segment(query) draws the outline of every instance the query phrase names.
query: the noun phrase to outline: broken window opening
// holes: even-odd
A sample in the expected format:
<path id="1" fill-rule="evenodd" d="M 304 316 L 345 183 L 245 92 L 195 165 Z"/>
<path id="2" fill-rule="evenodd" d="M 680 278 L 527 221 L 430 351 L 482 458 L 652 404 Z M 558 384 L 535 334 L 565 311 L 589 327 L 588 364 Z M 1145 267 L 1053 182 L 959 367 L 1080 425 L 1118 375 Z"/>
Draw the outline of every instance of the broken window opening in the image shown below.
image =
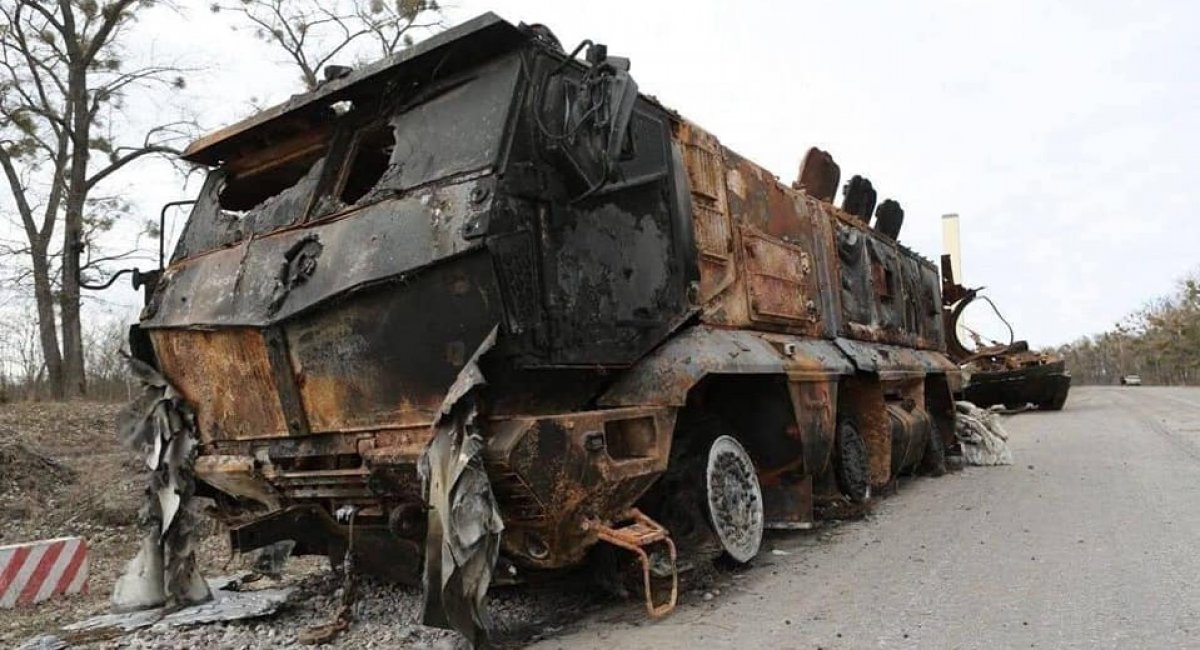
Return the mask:
<path id="1" fill-rule="evenodd" d="M 357 138 L 348 163 L 343 173 L 342 187 L 339 194 L 340 200 L 347 205 L 353 205 L 365 197 L 378 183 L 388 169 L 395 144 L 395 135 L 393 127 L 389 124 L 381 124 L 362 132 Z"/>
<path id="2" fill-rule="evenodd" d="M 255 166 L 230 164 L 229 169 L 230 173 L 226 178 L 218 198 L 221 209 L 236 212 L 243 212 L 251 210 L 295 185 L 310 171 L 312 167 L 325 153 L 324 142 L 305 148 Z"/>

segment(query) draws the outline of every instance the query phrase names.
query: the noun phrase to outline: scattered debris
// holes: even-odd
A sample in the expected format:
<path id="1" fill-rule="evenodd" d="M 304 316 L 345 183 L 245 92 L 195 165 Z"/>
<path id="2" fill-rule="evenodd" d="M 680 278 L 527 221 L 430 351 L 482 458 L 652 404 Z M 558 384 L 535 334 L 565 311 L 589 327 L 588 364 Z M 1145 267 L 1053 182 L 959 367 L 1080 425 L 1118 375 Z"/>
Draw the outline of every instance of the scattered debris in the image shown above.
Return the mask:
<path id="1" fill-rule="evenodd" d="M 201 575 L 195 560 L 196 517 L 191 499 L 195 488 L 193 470 L 197 442 L 195 416 L 181 395 L 155 370 L 141 361 L 129 359 L 132 372 L 140 382 L 142 393 L 122 413 L 118 422 L 119 433 L 126 446 L 142 455 L 150 472 L 146 494 L 147 498 L 139 516 L 141 539 L 140 549 L 114 587 L 111 601 L 116 611 L 144 610 L 164 605 L 173 608 L 201 603 L 213 597 Z"/>
<path id="2" fill-rule="evenodd" d="M 47 634 L 43 634 L 30 638 L 15 648 L 15 650 L 65 650 L 71 647 L 69 644 L 56 636 Z"/>
<path id="3" fill-rule="evenodd" d="M 101 615 L 63 627 L 60 637 L 69 642 L 73 639 L 92 638 L 106 634 L 118 635 L 153 626 L 180 627 L 263 617 L 273 614 L 288 601 L 296 587 L 247 591 L 217 588 L 223 581 L 217 579 L 206 584 L 212 596 L 208 601 L 176 609 L 161 607 L 130 612 Z M 228 587 L 229 582 L 223 582 Z"/>
<path id="4" fill-rule="evenodd" d="M 348 524 L 348 545 L 342 561 L 342 579 L 341 600 L 332 621 L 306 629 L 298 635 L 298 640 L 304 644 L 315 645 L 329 643 L 340 633 L 348 629 L 353 621 L 353 609 L 358 593 L 358 579 L 354 559 L 355 554 L 354 539 L 354 526 L 357 508 L 353 506 L 344 506 L 338 510 L 338 520 Z"/>
<path id="5" fill-rule="evenodd" d="M 966 462 L 973 465 L 1013 465 L 1013 455 L 1007 444 L 1008 435 L 1000 423 L 1000 416 L 996 413 L 980 408 L 969 402 L 959 401 L 955 403 L 958 414 L 955 432 L 961 445 Z"/>
<path id="6" fill-rule="evenodd" d="M 281 577 L 287 560 L 290 556 L 296 544 L 294 540 L 282 540 L 276 543 L 269 545 L 260 549 L 252 566 L 253 571 L 259 575 L 276 579 Z"/>

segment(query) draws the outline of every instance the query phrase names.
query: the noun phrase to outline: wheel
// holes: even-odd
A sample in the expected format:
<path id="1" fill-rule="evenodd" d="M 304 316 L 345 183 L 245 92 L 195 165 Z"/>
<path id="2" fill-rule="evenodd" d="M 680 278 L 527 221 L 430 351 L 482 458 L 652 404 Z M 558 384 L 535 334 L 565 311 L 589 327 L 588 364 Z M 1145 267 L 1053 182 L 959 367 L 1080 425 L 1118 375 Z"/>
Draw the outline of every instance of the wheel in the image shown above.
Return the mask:
<path id="1" fill-rule="evenodd" d="M 736 562 L 747 563 L 756 556 L 760 548 L 764 529 L 764 519 L 762 493 L 753 463 L 743 446 L 735 439 L 726 434 L 716 438 L 710 446 L 706 466 L 706 499 L 709 518 L 723 551 Z"/>
<path id="2" fill-rule="evenodd" d="M 863 438 L 851 420 L 846 418 L 839 422 L 835 438 L 834 470 L 836 481 L 840 490 L 855 503 L 862 503 L 870 498 L 871 491 L 867 450 Z"/>
<path id="3" fill-rule="evenodd" d="M 946 453 L 944 441 L 939 427 L 936 422 L 932 422 L 929 441 L 922 462 L 922 471 L 926 474 L 937 477 L 944 475 L 946 471 Z"/>

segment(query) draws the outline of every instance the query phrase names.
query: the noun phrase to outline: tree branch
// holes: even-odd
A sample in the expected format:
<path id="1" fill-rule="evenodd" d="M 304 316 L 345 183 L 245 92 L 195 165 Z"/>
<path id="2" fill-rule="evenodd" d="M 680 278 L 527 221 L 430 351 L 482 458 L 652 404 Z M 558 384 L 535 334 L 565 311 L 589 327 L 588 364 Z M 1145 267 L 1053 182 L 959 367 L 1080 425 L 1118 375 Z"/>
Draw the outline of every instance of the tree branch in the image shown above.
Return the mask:
<path id="1" fill-rule="evenodd" d="M 134 160 L 150 154 L 163 154 L 180 155 L 181 151 L 171 147 L 160 145 L 150 145 L 132 150 L 128 153 L 115 159 L 107 166 L 86 180 L 87 189 L 92 189 L 96 184 Z"/>

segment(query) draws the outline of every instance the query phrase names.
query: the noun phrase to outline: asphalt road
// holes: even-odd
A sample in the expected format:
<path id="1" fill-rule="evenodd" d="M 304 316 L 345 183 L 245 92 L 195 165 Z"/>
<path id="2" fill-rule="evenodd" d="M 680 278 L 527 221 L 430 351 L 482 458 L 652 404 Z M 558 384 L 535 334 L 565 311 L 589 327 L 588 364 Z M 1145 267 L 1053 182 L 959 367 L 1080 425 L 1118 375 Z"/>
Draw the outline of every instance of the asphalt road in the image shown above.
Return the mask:
<path id="1" fill-rule="evenodd" d="M 698 592 L 687 592 L 672 617 L 649 623 L 634 610 L 601 613 L 536 647 L 555 648 L 1042 648 L 1200 648 L 1200 388 L 1076 388 L 1062 413 L 1024 413 L 1004 419 L 1017 462 L 1010 467 L 972 468 L 937 479 L 916 479 L 903 484 L 898 494 L 882 501 L 866 520 L 841 524 L 806 534 L 771 536 L 754 568 L 726 578 L 715 598 L 705 601 Z"/>

